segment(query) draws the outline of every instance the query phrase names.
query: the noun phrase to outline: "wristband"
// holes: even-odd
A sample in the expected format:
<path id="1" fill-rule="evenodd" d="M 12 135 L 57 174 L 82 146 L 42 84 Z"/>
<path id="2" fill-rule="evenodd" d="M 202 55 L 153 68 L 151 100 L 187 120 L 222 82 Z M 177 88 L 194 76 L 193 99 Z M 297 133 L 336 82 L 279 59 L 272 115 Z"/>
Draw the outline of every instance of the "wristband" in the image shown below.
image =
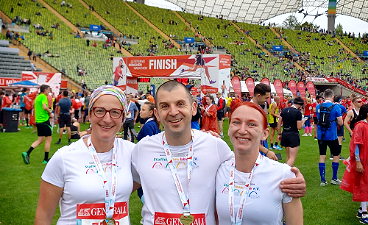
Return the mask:
<path id="1" fill-rule="evenodd" d="M 267 153 L 268 155 L 269 149 L 265 155 L 267 156 Z"/>

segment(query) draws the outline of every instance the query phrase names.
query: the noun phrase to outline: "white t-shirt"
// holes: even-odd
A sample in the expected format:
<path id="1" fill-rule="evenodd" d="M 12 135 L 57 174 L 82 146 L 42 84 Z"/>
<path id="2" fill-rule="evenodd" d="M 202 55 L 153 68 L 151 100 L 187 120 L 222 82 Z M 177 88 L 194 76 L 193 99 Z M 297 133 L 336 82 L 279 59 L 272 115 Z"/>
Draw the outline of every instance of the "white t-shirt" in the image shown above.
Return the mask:
<path id="1" fill-rule="evenodd" d="M 194 152 L 192 177 L 189 188 L 190 210 L 191 214 L 205 214 L 206 225 L 216 224 L 214 215 L 215 203 L 215 178 L 218 167 L 225 161 L 234 156 L 227 144 L 222 140 L 202 131 L 194 130 L 194 140 L 183 146 L 169 146 L 173 157 L 174 165 L 176 165 L 179 177 L 184 190 L 184 193 L 188 195 L 187 170 L 186 166 L 188 153 L 190 147 L 193 142 L 193 152 Z M 163 133 L 151 136 L 143 138 L 136 146 L 132 154 L 132 169 L 134 181 L 141 183 L 143 190 L 145 203 L 142 209 L 142 216 L 144 219 L 144 225 L 150 225 L 154 224 L 155 213 L 166 213 L 183 214 L 183 207 L 167 161 L 163 146 Z"/>
<path id="2" fill-rule="evenodd" d="M 262 157 L 260 164 L 255 168 L 250 185 L 252 189 L 249 194 L 244 205 L 242 224 L 263 225 L 282 225 L 283 213 L 282 203 L 288 203 L 293 199 L 285 193 L 283 193 L 279 187 L 281 181 L 290 178 L 294 178 L 295 174 L 290 169 L 291 167 L 286 164 L 282 164 L 266 157 Z M 225 162 L 220 166 L 216 176 L 216 207 L 220 225 L 231 225 L 229 205 L 229 198 L 228 194 L 229 188 L 229 180 L 231 165 L 233 159 Z M 235 170 L 234 212 L 236 217 L 238 211 L 242 192 L 250 173 L 245 173 Z"/>
<path id="3" fill-rule="evenodd" d="M 104 203 L 105 199 L 104 194 L 103 182 L 98 174 L 92 156 L 89 152 L 82 138 L 68 146 L 62 147 L 55 153 L 48 163 L 42 175 L 43 180 L 56 186 L 64 188 L 60 203 L 60 207 L 61 215 L 57 223 L 59 225 L 76 225 L 77 204 L 94 203 Z M 133 186 L 133 180 L 131 172 L 131 153 L 135 145 L 128 141 L 116 137 L 114 144 L 118 149 L 117 154 L 118 179 L 117 184 L 116 202 L 126 202 L 128 203 Z M 97 154 L 105 172 L 106 177 L 109 183 L 109 191 L 111 187 L 111 173 L 112 149 L 109 152 Z"/>

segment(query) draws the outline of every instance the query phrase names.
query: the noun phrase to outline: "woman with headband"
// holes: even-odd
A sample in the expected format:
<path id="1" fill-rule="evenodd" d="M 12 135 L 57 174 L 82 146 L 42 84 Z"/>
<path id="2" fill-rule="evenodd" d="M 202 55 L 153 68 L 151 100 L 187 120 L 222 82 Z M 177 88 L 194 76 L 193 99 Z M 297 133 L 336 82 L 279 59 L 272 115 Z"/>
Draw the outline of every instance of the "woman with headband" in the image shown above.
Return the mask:
<path id="1" fill-rule="evenodd" d="M 269 133 L 266 115 L 263 109 L 254 103 L 248 102 L 238 104 L 233 108 L 229 120 L 229 125 L 228 134 L 233 145 L 235 158 L 224 162 L 219 168 L 216 175 L 216 207 L 219 224 L 224 225 L 238 225 L 249 224 L 256 225 L 283 224 L 283 215 L 285 215 L 286 225 L 303 225 L 303 212 L 301 202 L 299 198 L 293 198 L 282 192 L 279 186 L 281 181 L 295 176 L 288 165 L 279 163 L 264 156 L 259 153 L 259 144 L 261 140 L 265 140 Z"/>
<path id="2" fill-rule="evenodd" d="M 120 130 L 123 124 L 127 107 L 126 98 L 123 92 L 114 86 L 106 85 L 94 90 L 90 100 L 90 109 L 91 135 L 87 135 L 75 142 L 58 150 L 47 165 L 42 176 L 39 199 L 36 213 L 35 224 L 51 224 L 56 209 L 59 202 L 61 215 L 57 223 L 58 225 L 71 224 L 118 224 L 122 225 L 130 224 L 128 208 L 128 203 L 131 192 L 137 188 L 132 178 L 131 171 L 131 153 L 135 144 L 116 137 L 116 133 Z"/>

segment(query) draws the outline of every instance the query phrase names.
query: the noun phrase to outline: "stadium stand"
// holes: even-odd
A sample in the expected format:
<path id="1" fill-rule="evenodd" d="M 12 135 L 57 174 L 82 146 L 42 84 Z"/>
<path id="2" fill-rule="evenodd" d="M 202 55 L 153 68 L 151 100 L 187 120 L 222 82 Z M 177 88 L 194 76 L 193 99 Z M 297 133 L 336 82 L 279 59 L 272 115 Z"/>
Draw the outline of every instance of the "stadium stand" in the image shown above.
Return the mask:
<path id="1" fill-rule="evenodd" d="M 158 32 L 151 27 L 141 18 L 127 6 L 124 2 L 117 0 L 106 1 L 90 0 L 84 1 L 89 5 L 93 6 L 96 12 L 106 20 L 123 34 L 123 37 L 137 39 L 135 38 L 139 38 L 139 44 L 135 45 L 124 45 L 124 48 L 130 52 L 135 55 L 171 55 L 184 54 L 174 47 L 170 45 L 167 40 L 165 40 L 160 36 Z M 113 5 L 115 7 L 110 7 Z M 105 12 L 109 12 L 108 14 Z"/>
<path id="2" fill-rule="evenodd" d="M 0 0 L 0 4 L 3 5 L 2 10 L 7 16 L 13 19 L 17 16 L 21 16 L 21 18 L 26 18 L 31 20 L 30 33 L 24 33 L 25 40 L 21 41 L 23 44 L 47 62 L 60 71 L 65 68 L 66 75 L 78 83 L 83 78 L 89 89 L 100 86 L 106 80 L 111 80 L 112 74 L 111 60 L 110 62 L 111 55 L 120 55 L 111 48 L 106 50 L 102 49 L 103 42 L 97 42 L 97 48 L 86 45 L 86 40 L 74 37 L 72 30 L 67 26 L 57 17 L 39 3 L 23 0 L 18 2 L 23 6 L 19 6 L 15 3 L 4 0 Z M 78 76 L 77 67 L 78 65 L 85 68 L 87 74 L 83 77 Z M 53 32 L 53 39 L 50 39 L 49 34 L 41 35 L 47 31 Z M 59 22 L 60 29 L 55 29 L 51 26 Z M 36 29 L 33 25 L 41 24 L 44 29 Z M 10 11 L 12 6 L 14 9 L 12 14 Z M 36 13 L 41 13 L 41 16 L 36 15 Z"/>
<path id="3" fill-rule="evenodd" d="M 256 81 L 260 81 L 261 77 L 267 77 L 272 81 L 275 79 L 280 79 L 283 81 L 291 78 L 283 74 L 289 75 L 296 70 L 293 64 L 287 60 L 282 58 L 268 56 L 260 49 L 253 44 L 245 35 L 245 34 L 236 29 L 231 23 L 233 22 L 222 19 L 203 17 L 192 14 L 179 12 L 185 19 L 190 23 L 218 48 L 226 48 L 233 58 L 232 67 L 234 73 L 240 75 L 243 79 L 249 76 L 254 76 Z"/>

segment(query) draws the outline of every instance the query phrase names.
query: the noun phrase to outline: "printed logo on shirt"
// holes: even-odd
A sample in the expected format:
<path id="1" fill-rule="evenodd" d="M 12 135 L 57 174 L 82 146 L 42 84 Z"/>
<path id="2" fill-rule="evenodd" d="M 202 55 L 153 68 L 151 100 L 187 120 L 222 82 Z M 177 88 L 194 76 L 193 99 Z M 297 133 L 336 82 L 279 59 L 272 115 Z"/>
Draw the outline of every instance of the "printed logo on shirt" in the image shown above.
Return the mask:
<path id="1" fill-rule="evenodd" d="M 97 172 L 96 166 L 94 164 L 92 165 L 85 165 L 85 174 L 96 174 Z M 103 162 L 102 167 L 105 173 L 109 173 L 111 172 L 112 164 L 111 162 L 107 162 L 109 163 L 104 163 Z M 117 169 L 118 171 L 122 168 L 117 165 Z"/>
<path id="2" fill-rule="evenodd" d="M 249 198 L 256 199 L 260 198 L 259 191 L 260 193 L 260 188 L 258 187 L 251 187 L 256 185 L 255 184 L 251 184 L 248 190 L 246 190 L 246 194 L 247 194 Z M 235 185 L 234 196 L 242 196 L 244 193 L 244 186 Z M 223 194 L 228 194 L 229 190 L 229 186 L 226 182 L 222 191 Z"/>
<path id="3" fill-rule="evenodd" d="M 160 158 L 153 158 L 152 170 L 153 169 L 171 169 L 169 168 L 169 164 L 167 161 L 166 157 L 162 157 Z M 173 157 L 174 164 L 176 163 L 175 167 L 177 168 L 175 169 L 186 169 L 187 167 L 187 158 L 185 157 L 175 157 L 174 159 Z M 196 157 L 194 157 L 193 164 L 193 169 L 195 168 L 199 168 L 198 162 L 198 158 Z"/>

